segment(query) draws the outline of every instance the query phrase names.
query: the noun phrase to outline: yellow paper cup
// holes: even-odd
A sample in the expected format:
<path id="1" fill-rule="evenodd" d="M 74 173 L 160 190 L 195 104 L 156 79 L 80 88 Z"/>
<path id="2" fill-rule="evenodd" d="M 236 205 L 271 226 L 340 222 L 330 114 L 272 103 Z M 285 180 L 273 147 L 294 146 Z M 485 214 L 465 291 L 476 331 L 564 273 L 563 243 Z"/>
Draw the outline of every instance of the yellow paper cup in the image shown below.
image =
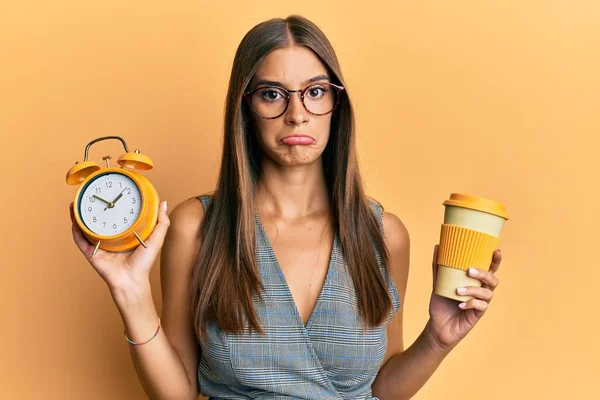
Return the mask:
<path id="1" fill-rule="evenodd" d="M 456 293 L 456 287 L 476 286 L 480 287 L 483 282 L 467 275 L 467 270 L 471 267 L 488 270 L 491 263 L 494 251 L 498 248 L 501 231 L 505 222 L 508 218 L 503 204 L 484 198 L 464 194 L 452 193 L 449 200 L 442 203 L 445 207 L 444 222 L 441 227 L 440 239 L 437 260 L 438 269 L 436 283 L 434 292 L 438 295 L 464 302 L 473 298 L 469 296 L 461 296 Z"/>

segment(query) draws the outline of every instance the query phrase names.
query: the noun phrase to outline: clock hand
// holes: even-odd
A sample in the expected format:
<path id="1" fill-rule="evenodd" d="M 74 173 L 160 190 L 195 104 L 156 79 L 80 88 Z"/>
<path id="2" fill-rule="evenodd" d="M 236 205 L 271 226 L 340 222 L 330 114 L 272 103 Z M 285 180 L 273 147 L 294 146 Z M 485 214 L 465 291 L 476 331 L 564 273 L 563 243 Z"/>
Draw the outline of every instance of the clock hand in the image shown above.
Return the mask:
<path id="1" fill-rule="evenodd" d="M 123 196 L 122 192 L 112 201 L 113 205 L 116 204 L 117 201 Z"/>
<path id="2" fill-rule="evenodd" d="M 109 204 L 111 203 L 103 199 L 96 195 L 91 196 L 94 197 L 107 204 Z"/>
<path id="3" fill-rule="evenodd" d="M 110 203 L 105 209 L 106 210 L 108 208 L 114 208 L 114 207 L 116 203 L 123 195 L 124 190 L 128 189 L 126 187 L 115 199 L 111 202 Z"/>

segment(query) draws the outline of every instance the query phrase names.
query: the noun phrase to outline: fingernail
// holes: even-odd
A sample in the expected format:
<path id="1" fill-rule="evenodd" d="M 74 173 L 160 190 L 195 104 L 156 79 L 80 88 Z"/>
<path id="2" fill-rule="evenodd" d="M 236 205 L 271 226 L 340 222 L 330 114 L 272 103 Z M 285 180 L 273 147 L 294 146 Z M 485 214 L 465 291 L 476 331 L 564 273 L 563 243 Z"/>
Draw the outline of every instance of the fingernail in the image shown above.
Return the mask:
<path id="1" fill-rule="evenodd" d="M 469 274 L 475 276 L 479 273 L 478 272 L 476 268 L 469 268 Z"/>
<path id="2" fill-rule="evenodd" d="M 167 205 L 167 201 L 164 201 L 164 209 L 166 212 L 168 208 Z"/>
<path id="3" fill-rule="evenodd" d="M 465 308 L 466 307 L 466 303 L 460 303 L 459 306 L 461 308 Z"/>
<path id="4" fill-rule="evenodd" d="M 458 288 L 457 289 L 457 293 L 461 294 L 465 294 L 467 290 L 465 287 L 460 287 Z"/>

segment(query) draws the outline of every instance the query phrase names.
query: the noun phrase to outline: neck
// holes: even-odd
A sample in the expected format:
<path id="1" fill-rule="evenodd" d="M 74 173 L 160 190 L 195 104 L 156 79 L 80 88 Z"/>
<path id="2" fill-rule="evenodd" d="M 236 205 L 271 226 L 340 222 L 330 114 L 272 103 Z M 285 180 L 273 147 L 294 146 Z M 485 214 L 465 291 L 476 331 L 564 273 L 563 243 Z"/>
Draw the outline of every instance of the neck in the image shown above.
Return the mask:
<path id="1" fill-rule="evenodd" d="M 329 212 L 331 207 L 321 159 L 319 159 L 312 164 L 298 166 L 282 166 L 266 159 L 262 164 L 261 179 L 257 189 L 256 203 L 258 208 L 261 212 L 286 219 L 296 219 L 308 216 L 315 213 Z"/>

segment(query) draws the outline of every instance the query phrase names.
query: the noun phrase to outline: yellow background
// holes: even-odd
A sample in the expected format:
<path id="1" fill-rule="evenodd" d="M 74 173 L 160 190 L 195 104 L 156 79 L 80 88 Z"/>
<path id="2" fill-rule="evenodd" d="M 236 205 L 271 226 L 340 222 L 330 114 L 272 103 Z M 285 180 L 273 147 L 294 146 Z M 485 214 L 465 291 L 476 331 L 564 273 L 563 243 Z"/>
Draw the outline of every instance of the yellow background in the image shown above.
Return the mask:
<path id="1" fill-rule="evenodd" d="M 180 1 L 7 1 L 0 8 L 0 129 L 1 245 L 0 399 L 144 399 L 132 365 L 119 316 L 105 285 L 79 253 L 71 239 L 68 205 L 77 189 L 64 184 L 65 171 L 82 158 L 85 144 L 101 135 L 120 135 L 153 159 L 157 168 L 147 174 L 171 209 L 182 200 L 213 189 L 220 159 L 223 106 L 234 51 L 245 33 L 254 25 L 271 17 L 299 13 L 313 20 L 325 31 L 337 51 L 357 113 L 359 154 L 368 192 L 404 221 L 412 238 L 411 270 L 405 304 L 405 343 L 411 344 L 425 325 L 431 285 L 431 250 L 438 240 L 444 211 L 442 203 L 452 192 L 470 193 L 505 202 L 509 216 L 500 244 L 505 259 L 498 274 L 501 282 L 487 315 L 443 363 L 415 399 L 459 399 L 477 397 L 489 399 L 600 399 L 598 376 L 600 369 L 598 293 L 598 169 L 600 124 L 600 4 L 595 1 L 558 0 L 349 2 L 345 1 L 248 1 L 228 2 Z M 100 163 L 103 155 L 119 156 L 123 151 L 118 141 L 95 145 L 89 157 Z M 161 310 L 158 262 L 151 275 L 156 305 Z"/>

